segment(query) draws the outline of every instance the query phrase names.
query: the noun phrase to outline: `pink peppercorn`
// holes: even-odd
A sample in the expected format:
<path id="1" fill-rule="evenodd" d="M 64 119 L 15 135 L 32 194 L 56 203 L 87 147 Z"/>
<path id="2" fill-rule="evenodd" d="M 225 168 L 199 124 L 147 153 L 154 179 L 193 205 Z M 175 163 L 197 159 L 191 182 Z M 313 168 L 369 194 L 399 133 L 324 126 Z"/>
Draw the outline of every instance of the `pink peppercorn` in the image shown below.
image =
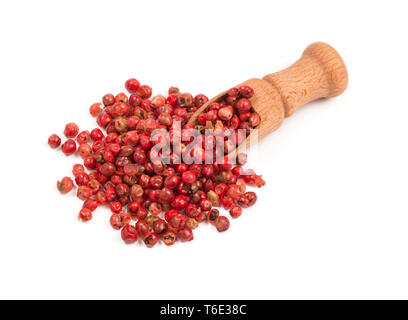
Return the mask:
<path id="1" fill-rule="evenodd" d="M 74 140 L 70 139 L 68 139 L 63 145 L 62 143 L 61 149 L 63 153 L 67 156 L 72 155 L 76 150 L 76 144 Z"/>
<path id="2" fill-rule="evenodd" d="M 60 146 L 61 142 L 61 140 L 59 136 L 55 134 L 52 134 L 48 139 L 48 143 L 51 148 L 56 148 Z"/>
<path id="3" fill-rule="evenodd" d="M 140 85 L 139 81 L 133 78 L 129 78 L 125 83 L 125 86 L 128 92 L 133 93 L 135 93 L 138 89 L 140 86 Z"/>
<path id="4" fill-rule="evenodd" d="M 64 133 L 66 137 L 70 138 L 74 138 L 78 133 L 79 132 L 79 128 L 77 124 L 73 123 L 68 123 L 65 127 Z"/>
<path id="5" fill-rule="evenodd" d="M 218 232 L 223 232 L 229 229 L 230 223 L 228 218 L 224 216 L 219 216 L 215 221 L 215 225 Z"/>

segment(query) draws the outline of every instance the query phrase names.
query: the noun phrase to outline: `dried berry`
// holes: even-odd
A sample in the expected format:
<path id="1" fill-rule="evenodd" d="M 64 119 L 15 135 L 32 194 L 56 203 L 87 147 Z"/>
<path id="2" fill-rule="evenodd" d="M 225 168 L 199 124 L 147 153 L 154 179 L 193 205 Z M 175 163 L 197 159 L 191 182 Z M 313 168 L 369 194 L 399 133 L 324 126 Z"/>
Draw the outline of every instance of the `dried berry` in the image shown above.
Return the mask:
<path id="1" fill-rule="evenodd" d="M 219 216 L 215 221 L 215 225 L 218 232 L 223 232 L 229 229 L 230 223 L 227 217 L 223 216 Z"/>
<path id="2" fill-rule="evenodd" d="M 67 156 L 72 155 L 76 150 L 76 144 L 74 140 L 70 139 L 68 139 L 63 145 L 62 143 L 61 149 L 63 153 Z"/>
<path id="3" fill-rule="evenodd" d="M 68 123 L 65 127 L 64 133 L 66 137 L 71 138 L 75 138 L 79 131 L 79 128 L 77 124 L 73 123 Z"/>
<path id="4" fill-rule="evenodd" d="M 56 148 L 60 146 L 61 142 L 61 140 L 59 136 L 55 134 L 52 134 L 48 139 L 48 143 L 51 148 Z"/>
<path id="5" fill-rule="evenodd" d="M 72 179 L 68 177 L 65 177 L 60 180 L 62 181 L 58 181 L 57 184 L 57 188 L 60 192 L 61 194 L 65 194 L 69 192 L 73 189 L 73 183 Z"/>
<path id="6" fill-rule="evenodd" d="M 137 228 L 129 224 L 128 224 L 124 226 L 121 231 L 121 237 L 124 242 L 128 244 L 130 244 L 136 242 L 138 238 L 138 233 Z"/>
<path id="7" fill-rule="evenodd" d="M 159 238 L 156 233 L 151 232 L 147 232 L 143 237 L 143 241 L 148 248 L 153 248 L 151 247 L 155 246 L 159 239 Z"/>
<path id="8" fill-rule="evenodd" d="M 86 208 L 82 208 L 79 213 L 78 218 L 80 221 L 85 222 L 86 222 L 92 219 L 92 211 L 90 209 Z"/>
<path id="9" fill-rule="evenodd" d="M 193 240 L 193 233 L 191 229 L 187 227 L 186 227 L 177 232 L 177 237 L 180 241 L 184 242 Z"/>
<path id="10" fill-rule="evenodd" d="M 229 212 L 230 212 L 231 217 L 236 218 L 240 216 L 241 216 L 242 212 L 242 211 L 241 207 L 237 206 L 238 205 L 233 205 L 230 210 Z"/>

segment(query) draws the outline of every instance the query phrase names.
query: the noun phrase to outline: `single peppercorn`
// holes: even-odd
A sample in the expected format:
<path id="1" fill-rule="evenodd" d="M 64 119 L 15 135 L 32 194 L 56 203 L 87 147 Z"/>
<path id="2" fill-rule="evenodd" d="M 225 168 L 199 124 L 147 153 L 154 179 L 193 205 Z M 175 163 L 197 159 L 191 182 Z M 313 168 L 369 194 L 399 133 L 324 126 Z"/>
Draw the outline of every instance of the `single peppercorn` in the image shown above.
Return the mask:
<path id="1" fill-rule="evenodd" d="M 137 228 L 129 224 L 128 224 L 124 226 L 121 231 L 121 237 L 124 242 L 128 244 L 130 244 L 136 242 L 138 238 L 138 233 Z"/>
<path id="2" fill-rule="evenodd" d="M 78 190 L 77 191 L 77 196 L 79 199 L 84 200 L 84 201 L 92 196 L 92 190 L 87 186 L 79 186 Z"/>
<path id="3" fill-rule="evenodd" d="M 195 230 L 198 226 L 198 221 L 195 219 L 190 217 L 186 219 L 186 221 L 185 226 L 193 230 L 194 228 Z"/>
<path id="4" fill-rule="evenodd" d="M 82 208 L 79 213 L 78 218 L 80 221 L 85 222 L 90 221 L 92 218 L 92 211 L 90 209 L 86 208 Z"/>
<path id="5" fill-rule="evenodd" d="M 125 83 L 125 86 L 128 92 L 133 93 L 135 93 L 138 89 L 140 86 L 140 85 L 139 81 L 133 78 L 129 78 Z"/>
<path id="6" fill-rule="evenodd" d="M 96 117 L 102 112 L 101 103 L 97 102 L 97 103 L 92 104 L 89 109 L 90 114 L 94 117 Z"/>
<path id="7" fill-rule="evenodd" d="M 207 220 L 210 222 L 215 222 L 216 220 L 219 216 L 219 210 L 214 208 L 215 209 L 211 209 L 208 213 L 207 216 Z"/>
<path id="8" fill-rule="evenodd" d="M 114 201 L 110 203 L 110 210 L 114 213 L 118 213 L 122 211 L 122 206 L 121 202 L 117 201 Z"/>
<path id="9" fill-rule="evenodd" d="M 193 240 L 193 233 L 191 229 L 187 227 L 186 227 L 177 232 L 177 237 L 180 241 L 185 242 Z"/>
<path id="10" fill-rule="evenodd" d="M 76 144 L 74 140 L 70 139 L 68 139 L 63 145 L 62 143 L 61 149 L 63 153 L 67 156 L 72 155 L 76 150 Z"/>
<path id="11" fill-rule="evenodd" d="M 167 231 L 163 234 L 162 238 L 163 242 L 168 246 L 170 246 L 174 244 L 176 242 L 177 238 L 176 234 L 172 231 Z"/>
<path id="12" fill-rule="evenodd" d="M 115 97 L 111 94 L 107 94 L 103 96 L 102 100 L 104 105 L 107 106 L 113 105 L 115 101 Z"/>
<path id="13" fill-rule="evenodd" d="M 69 192 L 73 189 L 73 183 L 72 179 L 68 177 L 65 177 L 60 180 L 62 181 L 58 181 L 57 184 L 57 188 L 61 194 L 65 194 Z"/>
<path id="14" fill-rule="evenodd" d="M 77 124 L 73 123 L 68 123 L 65 127 L 64 132 L 65 136 L 69 138 L 75 138 L 79 131 L 79 128 Z"/>
<path id="15" fill-rule="evenodd" d="M 59 136 L 55 134 L 52 134 L 48 139 L 48 143 L 51 148 L 56 148 L 60 146 L 61 142 L 61 140 Z"/>
<path id="16" fill-rule="evenodd" d="M 236 205 L 233 205 L 230 209 L 230 213 L 231 217 L 236 218 L 240 216 L 241 216 L 242 212 L 242 208 Z"/>
<path id="17" fill-rule="evenodd" d="M 160 234 L 166 231 L 167 227 L 167 223 L 162 219 L 157 219 L 153 224 L 153 230 L 156 234 Z"/>
<path id="18" fill-rule="evenodd" d="M 215 225 L 218 232 L 223 232 L 229 229 L 230 223 L 228 218 L 224 216 L 219 216 L 215 221 Z"/>
<path id="19" fill-rule="evenodd" d="M 86 208 L 92 211 L 94 211 L 98 206 L 98 201 L 94 199 L 90 198 L 89 198 L 85 200 L 83 204 L 83 208 Z"/>
<path id="20" fill-rule="evenodd" d="M 155 246 L 159 239 L 159 238 L 156 233 L 151 232 L 147 232 L 143 237 L 143 241 L 148 248 L 151 248 Z"/>

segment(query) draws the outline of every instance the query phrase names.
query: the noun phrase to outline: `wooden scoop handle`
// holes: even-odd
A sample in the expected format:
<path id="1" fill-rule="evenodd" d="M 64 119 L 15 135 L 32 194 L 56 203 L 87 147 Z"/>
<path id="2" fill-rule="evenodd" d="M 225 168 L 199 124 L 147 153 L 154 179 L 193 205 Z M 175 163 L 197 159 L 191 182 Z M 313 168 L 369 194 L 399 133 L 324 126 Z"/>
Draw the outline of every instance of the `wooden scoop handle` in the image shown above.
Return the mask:
<path id="1" fill-rule="evenodd" d="M 267 75 L 263 79 L 267 81 L 275 87 L 280 94 L 285 110 L 285 116 L 287 117 L 291 115 L 302 106 L 311 101 L 321 98 L 327 98 L 339 95 L 346 89 L 348 82 L 348 75 L 346 67 L 342 59 L 335 49 L 325 43 L 317 42 L 308 46 L 299 60 L 291 66 L 279 72 Z"/>

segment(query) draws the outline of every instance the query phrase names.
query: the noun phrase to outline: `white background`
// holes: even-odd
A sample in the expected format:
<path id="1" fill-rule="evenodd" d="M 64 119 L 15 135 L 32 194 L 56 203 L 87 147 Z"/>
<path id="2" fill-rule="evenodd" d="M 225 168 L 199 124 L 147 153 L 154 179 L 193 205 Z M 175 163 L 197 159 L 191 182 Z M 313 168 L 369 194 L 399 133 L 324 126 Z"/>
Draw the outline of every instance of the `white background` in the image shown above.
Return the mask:
<path id="1" fill-rule="evenodd" d="M 0 57 L 1 147 L 0 298 L 106 298 L 145 299 L 213 298 L 217 299 L 292 298 L 408 298 L 408 214 L 407 193 L 408 173 L 407 36 L 406 1 L 253 1 L 2 1 L 0 5 Z M 82 129 L 91 129 L 96 125 L 88 113 L 89 105 L 109 92 L 121 92 L 126 78 L 133 77 L 152 86 L 155 94 L 166 92 L 169 86 L 176 86 L 193 94 L 204 93 L 210 97 L 247 79 L 283 69 L 299 58 L 305 47 L 315 41 L 325 41 L 337 49 L 343 57 L 349 70 L 349 87 L 343 96 L 310 104 L 285 121 L 281 128 L 260 143 L 261 157 L 252 156 L 249 166 L 263 174 L 268 184 L 259 191 L 258 203 L 233 222 L 229 231 L 220 235 L 211 226 L 202 226 L 195 233 L 195 241 L 169 248 L 161 245 L 149 250 L 141 245 L 124 246 L 118 233 L 109 226 L 107 209 L 98 208 L 91 223 L 81 224 L 76 219 L 81 202 L 73 196 L 61 196 L 55 189 L 56 181 L 69 173 L 77 158 L 64 156 L 48 147 L 46 141 L 51 132 L 61 134 L 66 123 L 76 121 Z"/>

